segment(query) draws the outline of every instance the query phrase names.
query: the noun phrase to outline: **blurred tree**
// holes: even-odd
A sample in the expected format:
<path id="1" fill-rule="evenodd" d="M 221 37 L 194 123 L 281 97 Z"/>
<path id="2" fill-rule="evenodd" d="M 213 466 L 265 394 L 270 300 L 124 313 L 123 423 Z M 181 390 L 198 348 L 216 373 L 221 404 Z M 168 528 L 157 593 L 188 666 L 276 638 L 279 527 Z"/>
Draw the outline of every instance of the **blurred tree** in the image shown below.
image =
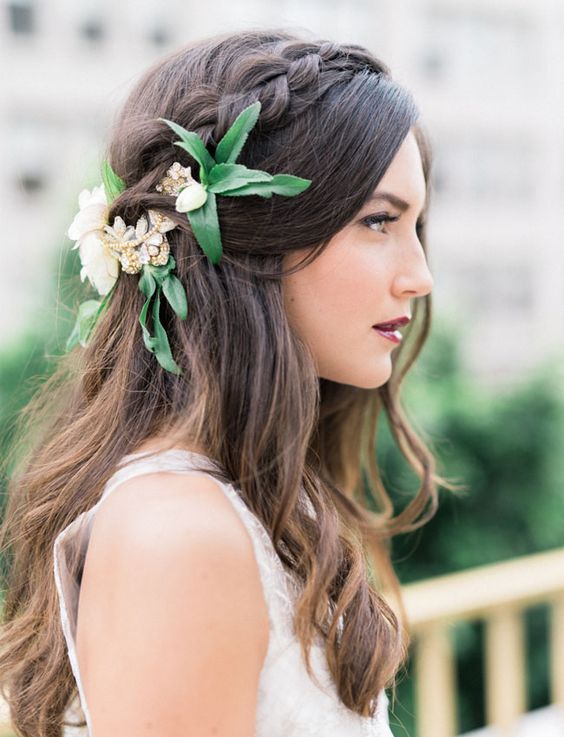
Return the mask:
<path id="1" fill-rule="evenodd" d="M 68 240 L 63 251 L 53 251 L 52 273 L 55 277 L 45 298 L 46 304 L 39 304 L 26 330 L 14 340 L 0 349 L 0 450 L 2 461 L 0 468 L 0 513 L 2 517 L 6 502 L 6 488 L 12 465 L 6 461 L 16 429 L 16 423 L 20 412 L 40 386 L 53 372 L 57 356 L 61 354 L 74 322 L 82 288 L 79 277 L 80 263 L 77 252 L 68 250 Z M 3 593 L 0 589 L 0 607 L 3 600 Z M 0 558 L 0 566 L 4 567 L 5 561 Z"/>
<path id="2" fill-rule="evenodd" d="M 420 360 L 406 380 L 404 403 L 438 456 L 442 475 L 465 486 L 463 494 L 441 490 L 439 509 L 434 518 L 420 530 L 393 539 L 394 564 L 401 581 L 405 583 L 564 545 L 564 403 L 562 397 L 562 378 L 552 363 L 541 365 L 533 375 L 503 390 L 479 385 L 463 372 L 457 349 L 460 338 L 444 325 L 435 328 Z M 483 726 L 483 628 L 480 622 L 467 622 L 455 627 L 455 650 L 458 663 L 459 717 L 462 732 Z M 546 614 L 541 606 L 525 613 L 529 663 L 529 709 L 548 703 Z M 378 459 L 395 504 L 400 508 L 417 488 L 417 479 L 400 456 L 384 422 L 379 435 Z M 396 735 L 414 735 L 412 669 L 399 690 L 398 720 L 404 723 L 393 728 Z"/>

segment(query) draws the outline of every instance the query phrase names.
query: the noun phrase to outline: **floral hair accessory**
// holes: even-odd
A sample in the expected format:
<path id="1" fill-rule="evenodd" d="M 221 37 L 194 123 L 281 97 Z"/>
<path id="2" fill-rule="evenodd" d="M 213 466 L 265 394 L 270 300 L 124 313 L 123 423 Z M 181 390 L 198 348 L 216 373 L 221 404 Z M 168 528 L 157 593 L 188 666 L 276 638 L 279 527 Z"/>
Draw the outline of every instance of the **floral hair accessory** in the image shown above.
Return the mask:
<path id="1" fill-rule="evenodd" d="M 165 234 L 177 226 L 173 221 L 156 210 L 150 210 L 139 218 L 135 226 L 127 225 L 120 216 L 115 216 L 112 227 L 108 224 L 109 203 L 125 189 L 125 184 L 113 171 L 108 162 L 104 161 L 102 165 L 103 184 L 90 191 L 84 189 L 79 196 L 79 210 L 67 232 L 69 238 L 76 241 L 74 249 L 78 248 L 82 266 L 80 274 L 82 282 L 87 277 L 92 285 L 104 299 L 84 301 L 79 307 L 76 323 L 66 345 L 67 353 L 77 344 L 87 346 L 95 325 L 111 296 L 120 271 L 132 274 L 143 272 L 138 286 L 146 298 L 139 319 L 142 327 L 145 346 L 153 353 L 164 368 L 176 374 L 182 373 L 172 356 L 167 335 L 160 321 L 160 297 L 162 293 L 178 316 L 185 320 L 187 313 L 186 291 L 178 278 L 171 273 L 176 265 Z M 155 335 L 151 336 L 146 323 L 148 308 L 154 296 L 152 315 Z"/>
<path id="2" fill-rule="evenodd" d="M 113 170 L 108 161 L 101 164 L 103 184 L 79 194 L 79 210 L 67 232 L 69 239 L 76 241 L 82 265 L 80 276 L 83 282 L 87 276 L 92 285 L 105 299 L 84 301 L 79 307 L 75 325 L 66 343 L 67 353 L 77 344 L 87 346 L 95 325 L 109 300 L 121 271 L 131 274 L 142 272 L 138 287 L 146 297 L 139 319 L 143 332 L 144 343 L 165 369 L 175 374 L 183 373 L 172 357 L 168 338 L 159 318 L 161 293 L 181 320 L 187 317 L 187 302 L 185 289 L 179 279 L 171 273 L 176 265 L 165 234 L 177 226 L 173 221 L 156 210 L 149 210 L 137 220 L 136 226 L 128 225 L 117 215 L 110 227 L 108 220 L 110 203 L 126 189 L 125 183 Z M 191 169 L 175 161 L 156 187 L 157 192 L 176 197 L 175 210 L 186 214 L 196 240 L 214 265 L 222 258 L 222 247 L 215 194 L 226 196 L 258 195 L 269 199 L 273 194 L 295 196 L 310 186 L 311 180 L 288 174 L 271 174 L 235 163 L 251 130 L 258 120 L 261 105 L 258 100 L 241 112 L 217 145 L 213 157 L 198 135 L 169 120 L 159 117 L 181 137 L 174 144 L 186 150 L 199 165 L 199 182 L 192 177 Z M 150 334 L 146 323 L 148 309 L 153 298 L 152 317 L 154 336 Z"/>
<path id="3" fill-rule="evenodd" d="M 271 174 L 235 163 L 250 132 L 257 122 L 261 107 L 260 101 L 256 101 L 241 112 L 216 146 L 214 156 L 209 152 L 198 134 L 187 130 L 173 121 L 161 118 L 181 139 L 173 143 L 187 151 L 199 165 L 199 183 L 191 176 L 191 167 L 184 167 L 178 162 L 174 162 L 156 188 L 159 191 L 176 197 L 175 210 L 186 213 L 194 235 L 199 244 L 212 263 L 217 264 L 222 258 L 222 246 L 215 194 L 226 196 L 258 195 L 269 198 L 274 194 L 294 196 L 302 192 L 311 184 L 311 180 L 289 174 Z"/>

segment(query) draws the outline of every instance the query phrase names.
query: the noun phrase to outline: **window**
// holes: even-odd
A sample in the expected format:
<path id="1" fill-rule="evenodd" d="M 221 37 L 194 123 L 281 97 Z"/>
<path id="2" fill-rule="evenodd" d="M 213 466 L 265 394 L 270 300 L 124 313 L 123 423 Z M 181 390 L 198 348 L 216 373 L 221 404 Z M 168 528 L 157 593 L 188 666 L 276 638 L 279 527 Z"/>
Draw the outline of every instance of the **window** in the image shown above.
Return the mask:
<path id="1" fill-rule="evenodd" d="M 46 177 L 40 172 L 25 169 L 17 176 L 17 185 L 26 195 L 33 195 L 45 188 L 46 184 Z"/>
<path id="2" fill-rule="evenodd" d="M 89 42 L 96 43 L 100 42 L 104 38 L 105 32 L 104 24 L 101 19 L 94 16 L 84 18 L 79 26 L 79 31 L 82 37 Z"/>
<path id="3" fill-rule="evenodd" d="M 34 34 L 35 29 L 35 12 L 34 3 L 30 0 L 10 0 L 7 4 L 9 26 L 13 34 L 22 36 Z"/>
<path id="4" fill-rule="evenodd" d="M 154 46 L 161 47 L 165 46 L 171 43 L 171 34 L 169 30 L 162 25 L 156 25 L 148 31 L 148 39 Z"/>
<path id="5" fill-rule="evenodd" d="M 32 196 L 37 196 L 47 189 L 50 183 L 50 172 L 55 167 L 60 145 L 60 135 L 55 127 L 36 117 L 32 117 L 24 113 L 17 115 L 10 121 L 8 137 L 10 144 L 10 159 L 8 163 L 14 188 L 23 195 Z"/>
<path id="6" fill-rule="evenodd" d="M 528 198 L 534 199 L 535 171 L 535 143 L 517 132 L 468 130 L 461 129 L 442 136 L 437 136 L 435 147 L 435 185 L 438 196 L 447 200 L 471 200 L 475 202 L 502 203 L 522 201 Z"/>
<path id="7" fill-rule="evenodd" d="M 470 313 L 476 316 L 489 316 L 513 314 L 522 318 L 532 315 L 534 308 L 534 271 L 530 262 L 523 263 L 519 262 L 496 264 L 484 257 L 484 262 L 465 266 L 459 269 L 456 278 L 457 287 L 460 291 L 463 301 Z M 495 252 L 495 243 L 490 250 Z"/>
<path id="8" fill-rule="evenodd" d="M 463 90 L 469 88 L 483 90 L 488 87 L 495 93 L 500 87 L 506 92 L 507 80 L 516 80 L 509 92 L 519 94 L 526 79 L 532 81 L 536 72 L 535 65 L 528 62 L 538 55 L 539 34 L 536 30 L 530 14 L 526 11 L 520 13 L 509 4 L 506 9 L 486 6 L 481 8 L 459 7 L 446 3 L 429 7 L 425 13 L 421 36 L 424 44 L 419 55 L 422 73 L 428 81 L 448 84 Z"/>

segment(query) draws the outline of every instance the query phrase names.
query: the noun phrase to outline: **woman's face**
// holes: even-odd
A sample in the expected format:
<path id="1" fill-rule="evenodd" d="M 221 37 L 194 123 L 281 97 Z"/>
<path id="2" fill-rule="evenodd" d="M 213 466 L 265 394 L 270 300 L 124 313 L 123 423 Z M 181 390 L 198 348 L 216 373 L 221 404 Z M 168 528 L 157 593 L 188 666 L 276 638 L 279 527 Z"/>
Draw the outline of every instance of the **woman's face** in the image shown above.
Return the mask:
<path id="1" fill-rule="evenodd" d="M 377 331 L 373 326 L 404 317 L 412 317 L 412 299 L 428 294 L 434 284 L 415 228 L 425 203 L 426 189 L 420 153 L 414 134 L 410 131 L 373 194 L 381 198 L 366 202 L 358 215 L 333 237 L 321 255 L 300 270 L 281 279 L 285 306 L 291 327 L 310 348 L 315 358 L 318 376 L 337 382 L 364 388 L 375 388 L 389 380 L 392 369 L 391 355 L 401 339 L 399 332 L 389 337 Z M 289 253 L 284 260 L 284 269 L 292 268 L 308 252 L 303 249 Z M 404 212 L 400 202 L 390 202 L 383 194 L 402 199 L 408 205 Z"/>

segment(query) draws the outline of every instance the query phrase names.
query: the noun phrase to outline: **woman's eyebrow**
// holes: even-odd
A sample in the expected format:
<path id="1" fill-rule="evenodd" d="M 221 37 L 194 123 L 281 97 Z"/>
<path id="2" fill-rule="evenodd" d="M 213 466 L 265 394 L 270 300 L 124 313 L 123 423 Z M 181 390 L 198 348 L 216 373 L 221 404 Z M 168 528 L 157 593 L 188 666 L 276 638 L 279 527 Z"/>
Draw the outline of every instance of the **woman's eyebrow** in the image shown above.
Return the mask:
<path id="1" fill-rule="evenodd" d="M 388 192 L 379 192 L 373 194 L 368 200 L 367 202 L 386 201 L 398 208 L 401 212 L 405 212 L 410 207 L 409 203 L 404 200 L 396 195 Z M 423 213 L 425 205 L 419 214 L 420 215 Z"/>

